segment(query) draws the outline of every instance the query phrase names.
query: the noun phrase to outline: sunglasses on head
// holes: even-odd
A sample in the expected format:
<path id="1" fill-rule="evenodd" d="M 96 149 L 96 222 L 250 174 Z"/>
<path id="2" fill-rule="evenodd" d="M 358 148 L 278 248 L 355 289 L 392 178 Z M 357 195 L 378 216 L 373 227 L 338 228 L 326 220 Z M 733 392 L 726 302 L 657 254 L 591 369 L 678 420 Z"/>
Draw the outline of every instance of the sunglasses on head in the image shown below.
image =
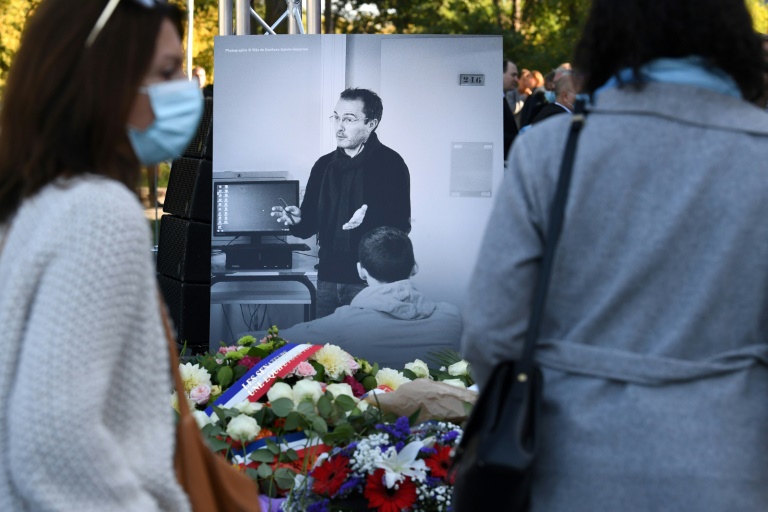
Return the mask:
<path id="1" fill-rule="evenodd" d="M 91 46 L 113 13 L 120 0 L 109 0 L 86 39 L 85 46 L 87 48 Z M 167 0 L 129 0 L 146 8 L 152 8 L 158 5 L 167 3 Z"/>

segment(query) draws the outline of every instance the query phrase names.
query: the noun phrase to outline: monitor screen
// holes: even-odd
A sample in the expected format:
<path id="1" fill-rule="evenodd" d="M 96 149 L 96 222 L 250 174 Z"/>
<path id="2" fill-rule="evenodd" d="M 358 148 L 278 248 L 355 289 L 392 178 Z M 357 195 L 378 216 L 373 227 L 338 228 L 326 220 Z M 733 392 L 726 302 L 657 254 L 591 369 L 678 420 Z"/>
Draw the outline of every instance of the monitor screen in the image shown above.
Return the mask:
<path id="1" fill-rule="evenodd" d="M 299 197 L 299 180 L 264 180 L 244 178 L 240 180 L 213 180 L 213 212 L 212 225 L 214 237 L 277 235 L 289 235 L 288 226 L 277 222 L 275 217 L 271 217 L 272 206 L 282 206 L 282 200 L 289 205 L 298 205 Z"/>

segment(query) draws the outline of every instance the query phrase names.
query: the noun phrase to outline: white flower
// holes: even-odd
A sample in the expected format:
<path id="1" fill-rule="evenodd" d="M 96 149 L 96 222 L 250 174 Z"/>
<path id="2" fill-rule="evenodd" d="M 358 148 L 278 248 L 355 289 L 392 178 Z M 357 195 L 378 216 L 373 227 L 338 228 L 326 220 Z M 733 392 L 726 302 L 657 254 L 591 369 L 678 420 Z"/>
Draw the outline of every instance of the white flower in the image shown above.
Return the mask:
<path id="1" fill-rule="evenodd" d="M 387 487 L 391 489 L 399 482 L 408 476 L 417 481 L 423 481 L 426 477 L 426 466 L 424 460 L 417 460 L 418 453 L 424 445 L 421 441 L 413 441 L 402 448 L 398 454 L 394 447 L 390 447 L 383 455 L 382 460 L 375 462 L 374 467 L 385 469 L 385 482 Z"/>
<path id="2" fill-rule="evenodd" d="M 215 422 L 219 419 L 217 418 L 215 420 L 204 411 L 195 410 L 192 414 L 197 423 L 199 428 L 202 429 L 207 425 Z M 213 412 L 213 416 L 217 415 Z"/>
<path id="3" fill-rule="evenodd" d="M 354 398 L 354 394 L 350 385 L 346 383 L 332 383 L 327 386 L 326 391 L 330 392 L 334 396 L 332 397 L 336 398 L 341 395 L 346 395 Z"/>
<path id="4" fill-rule="evenodd" d="M 187 393 L 194 388 L 201 385 L 206 385 L 210 388 L 212 386 L 211 377 L 208 371 L 196 364 L 187 363 L 179 365 L 179 370 L 184 386 L 184 388 Z"/>
<path id="5" fill-rule="evenodd" d="M 295 398 L 295 402 L 298 403 L 305 401 L 311 401 L 314 405 L 323 394 L 322 386 L 319 382 L 312 380 L 302 379 L 295 384 L 293 388 L 293 394 Z"/>
<path id="6" fill-rule="evenodd" d="M 235 440 L 246 442 L 253 440 L 258 435 L 261 430 L 255 419 L 249 416 L 241 414 L 231 420 L 226 429 L 227 434 Z"/>
<path id="7" fill-rule="evenodd" d="M 340 380 L 343 375 L 352 375 L 353 371 L 350 362 L 354 362 L 353 357 L 336 345 L 327 344 L 315 353 L 312 358 L 324 367 L 326 376 L 333 380 Z"/>
<path id="8" fill-rule="evenodd" d="M 457 387 L 462 388 L 466 388 L 466 386 L 462 380 L 458 379 L 447 379 L 442 381 L 443 383 L 451 385 Z"/>
<path id="9" fill-rule="evenodd" d="M 378 385 L 386 385 L 394 391 L 401 385 L 411 381 L 400 372 L 389 368 L 383 368 L 378 371 L 375 377 Z"/>
<path id="10" fill-rule="evenodd" d="M 175 390 L 171 395 L 170 399 L 171 405 L 177 412 L 181 412 L 179 410 L 178 395 Z M 192 411 L 196 410 L 196 403 L 188 397 L 185 392 L 185 397 L 187 401 L 189 410 Z"/>
<path id="11" fill-rule="evenodd" d="M 468 368 L 469 364 L 466 360 L 462 360 L 449 366 L 447 370 L 450 375 L 455 376 L 468 375 Z"/>
<path id="12" fill-rule="evenodd" d="M 250 415 L 254 414 L 263 408 L 262 404 L 258 402 L 252 402 L 248 400 L 244 400 L 233 407 L 244 414 Z"/>
<path id="13" fill-rule="evenodd" d="M 293 391 L 289 385 L 283 382 L 279 382 L 272 385 L 272 386 L 267 393 L 268 400 L 271 402 L 275 401 L 280 398 L 287 398 L 295 403 Z"/>
<path id="14" fill-rule="evenodd" d="M 427 364 L 420 359 L 416 359 L 414 362 L 405 364 L 405 369 L 409 370 L 414 373 L 417 377 L 422 378 L 429 378 L 429 370 Z"/>

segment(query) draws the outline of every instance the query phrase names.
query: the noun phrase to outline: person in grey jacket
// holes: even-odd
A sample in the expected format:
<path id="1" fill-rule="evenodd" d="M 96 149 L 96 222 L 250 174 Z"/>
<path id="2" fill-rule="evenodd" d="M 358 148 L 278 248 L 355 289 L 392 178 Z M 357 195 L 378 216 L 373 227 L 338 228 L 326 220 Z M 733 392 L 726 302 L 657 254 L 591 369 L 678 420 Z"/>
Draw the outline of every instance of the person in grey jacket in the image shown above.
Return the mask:
<path id="1" fill-rule="evenodd" d="M 366 232 L 360 240 L 358 270 L 360 278 L 368 284 L 347 306 L 341 306 L 331 315 L 279 331 L 280 336 L 293 343 L 335 344 L 353 355 L 385 367 L 399 369 L 418 358 L 424 360 L 431 352 L 447 349 L 458 351 L 462 327 L 460 311 L 455 305 L 430 300 L 415 288 L 409 278 L 418 271 L 411 242 L 406 233 L 396 228 L 385 226 Z"/>
<path id="2" fill-rule="evenodd" d="M 577 147 L 569 196 L 536 357 L 545 375 L 539 451 L 534 467 L 532 511 L 645 511 L 750 512 L 768 509 L 768 225 L 768 114 L 751 103 L 763 90 L 763 55 L 747 9 L 742 1 L 698 0 L 594 0 L 575 57 L 575 73 L 593 102 Z M 483 390 L 494 364 L 520 356 L 554 191 L 571 116 L 554 116 L 519 137 L 510 154 L 509 169 L 497 198 L 468 294 L 462 350 Z"/>

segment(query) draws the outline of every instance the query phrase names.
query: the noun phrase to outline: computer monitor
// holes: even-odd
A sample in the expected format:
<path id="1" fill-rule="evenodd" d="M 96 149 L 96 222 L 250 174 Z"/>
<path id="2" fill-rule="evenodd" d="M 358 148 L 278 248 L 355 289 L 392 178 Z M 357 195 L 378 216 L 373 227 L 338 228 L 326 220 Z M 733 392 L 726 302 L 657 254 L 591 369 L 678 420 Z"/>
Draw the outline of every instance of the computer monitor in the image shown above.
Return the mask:
<path id="1" fill-rule="evenodd" d="M 277 222 L 276 218 L 271 216 L 272 207 L 283 205 L 281 199 L 289 205 L 299 205 L 299 180 L 264 179 L 245 177 L 232 179 L 213 179 L 213 203 L 212 228 L 214 240 L 242 236 L 251 236 L 251 243 L 258 244 L 263 235 L 285 236 L 290 234 L 288 227 L 284 224 Z"/>

